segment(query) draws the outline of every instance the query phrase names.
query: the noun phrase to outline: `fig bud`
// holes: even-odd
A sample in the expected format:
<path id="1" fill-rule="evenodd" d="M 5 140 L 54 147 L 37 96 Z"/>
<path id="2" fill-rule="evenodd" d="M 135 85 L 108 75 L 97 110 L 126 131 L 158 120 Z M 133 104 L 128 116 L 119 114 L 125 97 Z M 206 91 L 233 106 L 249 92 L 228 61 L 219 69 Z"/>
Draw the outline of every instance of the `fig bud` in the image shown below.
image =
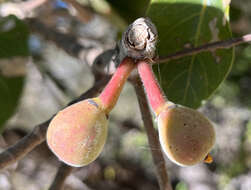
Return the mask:
<path id="1" fill-rule="evenodd" d="M 181 166 L 188 166 L 196 164 L 204 160 L 207 156 L 209 152 L 212 148 L 215 142 L 215 132 L 213 126 L 210 121 L 199 112 L 195 110 L 188 108 L 175 105 L 173 106 L 167 106 L 162 110 L 158 116 L 158 125 L 159 135 L 161 146 L 167 157 L 172 161 L 177 164 Z"/>
<path id="2" fill-rule="evenodd" d="M 92 99 L 87 99 L 78 103 L 72 105 L 66 108 L 61 111 L 54 117 L 49 126 L 47 132 L 47 143 L 49 147 L 56 156 L 62 161 L 69 165 L 76 167 L 80 167 L 86 165 L 95 160 L 102 150 L 106 140 L 107 136 L 108 121 L 105 113 L 102 108 L 99 98 L 94 98 Z"/>

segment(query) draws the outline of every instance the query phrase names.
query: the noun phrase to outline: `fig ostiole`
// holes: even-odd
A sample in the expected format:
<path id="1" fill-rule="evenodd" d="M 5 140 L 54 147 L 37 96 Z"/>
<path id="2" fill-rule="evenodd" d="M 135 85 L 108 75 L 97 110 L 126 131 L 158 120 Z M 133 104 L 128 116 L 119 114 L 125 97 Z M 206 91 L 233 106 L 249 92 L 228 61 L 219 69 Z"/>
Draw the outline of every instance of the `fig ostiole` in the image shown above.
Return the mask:
<path id="1" fill-rule="evenodd" d="M 167 157 L 172 161 L 177 164 L 181 166 L 191 166 L 204 161 L 208 154 L 211 150 L 215 142 L 215 133 L 214 128 L 210 121 L 198 111 L 186 107 L 178 106 L 170 106 L 160 112 L 157 119 L 158 125 L 159 137 L 162 149 Z"/>

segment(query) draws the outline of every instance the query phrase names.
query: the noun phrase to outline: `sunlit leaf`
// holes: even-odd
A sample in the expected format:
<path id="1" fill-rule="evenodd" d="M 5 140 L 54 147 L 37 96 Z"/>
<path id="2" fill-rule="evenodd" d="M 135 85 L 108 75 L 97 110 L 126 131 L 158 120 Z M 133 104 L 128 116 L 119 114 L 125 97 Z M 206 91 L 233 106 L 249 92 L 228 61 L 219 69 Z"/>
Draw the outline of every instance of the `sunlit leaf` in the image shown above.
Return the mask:
<path id="1" fill-rule="evenodd" d="M 156 25 L 159 33 L 158 52 L 160 56 L 164 56 L 186 48 L 195 47 L 207 43 L 231 38 L 231 32 L 229 28 L 229 0 L 151 0 L 150 6 L 147 14 Z M 225 49 L 212 52 L 206 52 L 191 56 L 184 57 L 184 58 L 159 65 L 154 67 L 155 72 L 164 91 L 169 100 L 184 105 L 195 108 L 199 107 L 203 100 L 207 99 L 217 88 L 225 78 L 230 71 L 234 56 L 234 49 Z"/>

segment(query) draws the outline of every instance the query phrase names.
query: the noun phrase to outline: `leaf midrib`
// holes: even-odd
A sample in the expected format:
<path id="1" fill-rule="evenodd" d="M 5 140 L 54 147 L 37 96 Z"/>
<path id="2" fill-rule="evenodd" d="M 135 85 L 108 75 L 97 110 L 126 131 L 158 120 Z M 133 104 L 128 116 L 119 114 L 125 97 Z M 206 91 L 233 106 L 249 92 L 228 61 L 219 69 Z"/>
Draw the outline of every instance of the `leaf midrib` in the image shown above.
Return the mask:
<path id="1" fill-rule="evenodd" d="M 198 45 L 200 33 L 201 32 L 201 28 L 202 22 L 204 18 L 205 12 L 205 10 L 207 6 L 207 0 L 204 0 L 203 3 L 203 5 L 200 13 L 200 17 L 196 33 L 195 38 L 195 43 L 194 41 L 195 47 Z M 195 59 L 196 55 L 193 55 L 191 61 L 190 66 L 189 64 L 188 74 L 185 90 L 184 96 L 183 99 L 183 103 L 184 105 L 187 97 L 187 92 L 190 85 L 191 79 L 191 77 L 193 66 Z"/>

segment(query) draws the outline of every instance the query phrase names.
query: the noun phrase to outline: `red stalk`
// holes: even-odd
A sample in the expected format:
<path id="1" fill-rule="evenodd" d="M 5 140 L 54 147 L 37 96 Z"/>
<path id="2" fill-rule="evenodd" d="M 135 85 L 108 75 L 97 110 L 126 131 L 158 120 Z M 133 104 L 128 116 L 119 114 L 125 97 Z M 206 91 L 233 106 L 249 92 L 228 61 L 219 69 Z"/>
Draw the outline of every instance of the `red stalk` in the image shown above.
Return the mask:
<path id="1" fill-rule="evenodd" d="M 152 70 L 152 67 L 147 61 L 143 60 L 138 62 L 138 66 L 137 66 L 139 74 L 144 86 L 148 99 L 150 105 L 155 114 L 158 115 L 161 108 L 165 105 L 167 101 L 163 94 L 163 93 L 157 82 L 154 74 Z"/>
<path id="2" fill-rule="evenodd" d="M 102 92 L 99 97 L 100 98 L 103 105 L 103 109 L 104 109 L 106 113 L 109 113 L 115 105 L 117 101 L 124 84 L 126 81 L 131 72 L 135 67 L 136 65 L 133 60 L 129 58 L 125 58 L 116 70 L 111 79 Z"/>

